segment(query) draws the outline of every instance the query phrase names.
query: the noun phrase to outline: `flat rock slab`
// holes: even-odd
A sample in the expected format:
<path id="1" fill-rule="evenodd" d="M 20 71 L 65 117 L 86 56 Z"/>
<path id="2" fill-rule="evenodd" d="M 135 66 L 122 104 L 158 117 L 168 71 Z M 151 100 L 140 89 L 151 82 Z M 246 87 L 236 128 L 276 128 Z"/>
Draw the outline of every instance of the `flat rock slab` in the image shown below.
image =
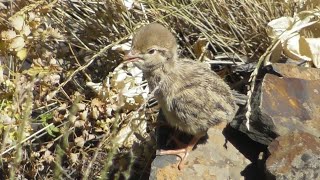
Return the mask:
<path id="1" fill-rule="evenodd" d="M 320 70 L 316 68 L 311 68 L 296 66 L 298 65 L 288 64 L 275 63 L 267 67 L 266 68 L 273 71 L 283 77 L 291 78 L 295 78 L 309 80 L 320 80 Z"/>
<path id="2" fill-rule="evenodd" d="M 180 171 L 177 166 L 178 161 L 178 157 L 173 155 L 157 156 L 153 162 L 151 166 L 151 172 L 150 179 L 162 180 L 181 179 L 181 180 L 196 179 L 220 180 L 221 179 L 245 179 L 241 176 L 241 172 L 251 163 L 230 143 L 225 144 L 225 138 L 222 132 L 226 125 L 226 123 L 221 123 L 221 124 L 212 128 L 208 132 L 208 138 L 206 142 L 198 145 L 190 154 L 187 159 L 187 162 L 184 168 Z M 227 148 L 226 150 L 225 145 Z"/>
<path id="3" fill-rule="evenodd" d="M 269 179 L 286 180 L 288 179 L 293 180 L 308 179 L 313 180 L 320 179 L 320 142 L 319 138 L 307 133 L 303 132 L 294 132 L 277 138 L 269 145 L 268 149 L 271 154 L 267 159 L 266 164 L 267 172 L 270 173 Z"/>
<path id="4" fill-rule="evenodd" d="M 273 70 L 283 78 L 272 74 L 266 74 L 254 95 L 252 106 L 252 115 L 250 119 L 250 131 L 243 125 L 246 121 L 242 122 L 241 126 L 236 128 L 245 133 L 254 140 L 260 143 L 268 145 L 275 138 L 293 131 L 298 130 L 306 132 L 318 137 L 320 136 L 320 70 L 313 68 L 304 68 L 292 65 L 280 64 L 272 65 Z"/>
<path id="5" fill-rule="evenodd" d="M 266 126 L 271 129 L 278 135 L 283 135 L 298 129 L 315 135 L 320 137 L 320 80 L 306 80 L 294 78 L 283 78 L 275 76 L 276 75 L 267 74 L 264 79 L 261 90 L 261 96 L 259 108 L 259 112 L 261 116 L 265 116 L 261 119 L 268 119 L 272 121 L 273 126 L 269 127 L 267 123 Z"/>

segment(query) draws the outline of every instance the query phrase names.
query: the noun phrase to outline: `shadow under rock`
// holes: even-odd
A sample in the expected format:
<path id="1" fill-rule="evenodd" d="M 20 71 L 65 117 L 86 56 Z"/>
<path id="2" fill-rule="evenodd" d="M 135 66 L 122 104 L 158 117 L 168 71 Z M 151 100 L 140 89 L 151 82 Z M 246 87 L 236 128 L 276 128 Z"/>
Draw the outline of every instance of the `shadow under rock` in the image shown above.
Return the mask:
<path id="1" fill-rule="evenodd" d="M 169 125 L 166 121 L 164 116 L 161 110 L 160 111 L 157 120 L 163 126 L 158 127 L 156 130 L 156 135 L 157 141 L 156 139 L 157 145 L 157 150 L 161 150 L 159 149 L 165 150 L 176 149 L 178 148 L 172 137 L 176 137 L 180 142 L 186 144 L 186 145 L 190 142 L 193 137 L 193 135 L 188 134 L 178 130 L 177 128 L 174 128 L 170 126 Z M 200 139 L 193 149 L 196 149 L 198 144 L 205 144 L 207 141 L 208 137 L 207 133 L 205 136 Z"/>
<path id="2" fill-rule="evenodd" d="M 226 139 L 226 144 L 225 148 L 228 148 L 228 143 L 230 143 L 251 162 L 246 168 L 242 170 L 241 175 L 244 176 L 245 180 L 262 180 L 266 179 L 264 164 L 265 164 L 267 151 L 267 146 L 254 141 L 245 134 L 233 128 L 228 124 L 224 129 L 222 133 Z M 193 136 L 180 132 L 176 129 L 168 126 L 163 115 L 160 110 L 159 115 L 157 119 L 159 123 L 164 125 L 157 128 L 156 133 L 157 150 L 162 149 L 175 149 L 176 145 L 170 137 L 175 136 L 182 142 L 187 144 Z M 153 166 L 159 168 L 163 167 L 169 164 L 177 163 L 176 156 L 172 155 L 166 156 L 156 156 L 157 160 L 153 161 Z M 206 144 L 208 137 L 207 135 L 201 139 L 197 144 Z M 152 176 L 153 171 L 151 171 L 151 176 L 149 177 L 154 177 L 154 173 Z M 196 146 L 194 149 L 198 148 Z"/>
<path id="3" fill-rule="evenodd" d="M 0 180 L 5 180 L 5 177 L 4 172 L 1 166 L 0 169 Z"/>
<path id="4" fill-rule="evenodd" d="M 122 153 L 117 154 L 113 159 L 112 161 L 113 161 L 112 165 L 109 170 L 108 178 L 106 179 L 133 180 L 144 180 L 149 178 L 150 173 L 150 169 L 152 161 L 154 158 L 155 154 L 155 150 L 154 146 L 156 146 L 151 142 L 147 142 L 147 141 L 143 143 L 134 143 L 130 152 Z"/>
<path id="5" fill-rule="evenodd" d="M 262 180 L 266 179 L 266 177 L 264 165 L 267 157 L 266 158 L 267 152 L 267 146 L 254 141 L 251 139 L 245 134 L 233 128 L 229 125 L 227 125 L 223 131 L 223 135 L 225 136 L 226 140 L 226 149 L 227 147 L 227 143 L 231 143 L 235 148 L 239 150 L 239 152 L 243 154 L 246 158 L 250 160 L 251 162 L 241 173 L 242 176 L 244 176 L 245 180 L 255 180 L 257 179 Z"/>

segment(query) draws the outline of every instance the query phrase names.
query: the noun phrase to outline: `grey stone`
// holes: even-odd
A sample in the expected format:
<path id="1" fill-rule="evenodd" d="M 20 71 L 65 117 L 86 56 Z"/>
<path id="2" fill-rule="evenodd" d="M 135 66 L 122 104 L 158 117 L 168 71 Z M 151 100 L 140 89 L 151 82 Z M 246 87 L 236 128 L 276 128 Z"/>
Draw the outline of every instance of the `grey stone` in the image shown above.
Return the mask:
<path id="1" fill-rule="evenodd" d="M 157 156 L 151 165 L 151 169 L 150 180 L 179 179 L 183 180 L 194 179 L 206 179 L 210 180 L 229 179 L 245 179 L 240 173 L 251 163 L 230 143 L 226 144 L 226 140 L 222 132 L 225 127 L 226 127 L 226 123 L 221 123 L 220 125 L 210 128 L 208 132 L 208 138 L 205 142 L 199 143 L 196 147 L 190 154 L 187 159 L 187 162 L 185 166 L 182 170 L 178 170 L 177 164 L 178 162 L 178 157 L 170 155 L 161 156 Z"/>
<path id="2" fill-rule="evenodd" d="M 269 175 L 269 179 L 284 180 L 288 179 L 293 180 L 309 179 L 311 180 L 320 179 L 320 142 L 319 138 L 312 135 L 304 132 L 300 132 L 296 131 L 279 137 L 274 140 L 269 146 L 268 148 L 271 154 L 268 158 L 266 162 L 266 168 Z"/>
<path id="3" fill-rule="evenodd" d="M 309 80 L 319 80 L 320 78 L 320 70 L 316 68 L 301 67 L 296 65 L 290 64 L 275 63 L 265 68 L 273 71 L 283 77 L 291 78 L 295 78 Z"/>
<path id="4" fill-rule="evenodd" d="M 263 80 L 258 86 L 257 91 L 253 93 L 252 113 L 250 120 L 250 132 L 244 125 L 246 120 L 242 117 L 243 122 L 240 125 L 236 123 L 231 123 L 232 126 L 247 134 L 252 139 L 260 143 L 268 145 L 272 140 L 278 136 L 286 134 L 295 130 L 305 131 L 318 137 L 320 136 L 320 70 L 313 68 L 303 68 L 291 65 L 275 64 L 277 65 L 272 65 L 273 70 L 283 77 L 281 77 L 271 74 L 266 74 L 263 79 Z"/>

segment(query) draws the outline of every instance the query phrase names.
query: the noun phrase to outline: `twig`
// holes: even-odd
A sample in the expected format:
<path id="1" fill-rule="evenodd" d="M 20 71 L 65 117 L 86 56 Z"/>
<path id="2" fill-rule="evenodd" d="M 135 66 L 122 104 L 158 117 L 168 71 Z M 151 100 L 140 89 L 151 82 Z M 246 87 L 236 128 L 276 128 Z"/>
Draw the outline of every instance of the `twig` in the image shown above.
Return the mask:
<path id="1" fill-rule="evenodd" d="M 58 86 L 58 88 L 47 95 L 46 100 L 49 101 L 55 96 L 57 92 L 71 80 L 78 72 L 82 71 L 88 67 L 88 66 L 92 64 L 95 59 L 103 54 L 109 49 L 113 46 L 120 43 L 121 42 L 129 37 L 129 35 L 128 35 L 124 37 L 115 42 L 110 44 L 103 48 L 97 53 L 92 56 L 83 66 L 81 66 L 78 68 L 73 72 L 71 74 L 65 81 Z"/>
<path id="2" fill-rule="evenodd" d="M 52 125 L 54 124 L 52 123 L 50 123 L 50 124 L 36 132 L 30 136 L 26 138 L 17 144 L 13 146 L 12 146 L 3 152 L 1 153 L 1 157 L 2 156 L 7 153 L 16 148 L 17 146 L 22 144 L 27 141 L 36 136 L 48 128 Z"/>
<path id="3" fill-rule="evenodd" d="M 267 61 L 268 58 L 269 60 L 273 51 L 278 45 L 281 42 L 280 39 L 276 39 L 267 49 L 265 53 L 260 57 L 255 69 L 254 70 L 251 74 L 250 77 L 249 81 L 250 83 L 250 88 L 248 92 L 247 93 L 248 98 L 247 103 L 247 111 L 245 115 L 247 121 L 246 122 L 246 126 L 249 131 L 250 129 L 250 122 L 249 117 L 250 119 L 252 109 L 251 108 L 252 95 L 255 88 L 255 84 L 257 75 L 260 68 L 263 63 L 263 62 Z"/>
<path id="4" fill-rule="evenodd" d="M 267 65 L 270 61 L 272 53 L 279 44 L 280 43 L 285 41 L 289 39 L 298 34 L 298 32 L 302 29 L 318 22 L 319 22 L 319 18 L 315 20 L 308 23 L 306 23 L 300 24 L 289 30 L 285 31 L 276 38 L 273 42 L 267 49 L 265 53 L 260 57 L 256 67 L 252 73 L 251 73 L 249 81 L 250 83 L 250 88 L 248 92 L 247 93 L 248 97 L 247 106 L 247 111 L 245 115 L 247 122 L 246 121 L 246 126 L 250 131 L 250 126 L 249 121 L 251 114 L 252 109 L 251 108 L 252 95 L 255 88 L 255 84 L 257 75 L 259 70 L 262 65 Z M 295 23 L 300 23 L 299 21 Z"/>
<path id="5" fill-rule="evenodd" d="M 235 64 L 234 61 L 228 61 L 214 60 L 206 60 L 208 61 L 203 61 L 209 64 L 221 64 L 234 65 Z M 242 62 L 238 62 L 240 63 L 236 65 L 241 65 L 246 64 Z"/>

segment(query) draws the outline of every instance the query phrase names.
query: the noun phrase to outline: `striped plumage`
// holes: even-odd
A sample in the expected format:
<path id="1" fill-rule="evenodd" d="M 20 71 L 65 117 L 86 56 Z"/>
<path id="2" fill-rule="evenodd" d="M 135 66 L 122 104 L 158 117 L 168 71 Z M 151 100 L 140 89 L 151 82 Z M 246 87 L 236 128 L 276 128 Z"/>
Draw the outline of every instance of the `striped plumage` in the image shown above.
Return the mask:
<path id="1" fill-rule="evenodd" d="M 195 137 L 187 148 L 182 148 L 176 151 L 175 155 L 182 152 L 186 155 L 182 157 L 182 161 L 185 159 L 189 151 L 191 151 L 196 142 L 204 135 L 208 129 L 222 121 L 231 121 L 235 113 L 235 104 L 229 86 L 215 73 L 206 64 L 199 62 L 186 59 L 178 58 L 176 41 L 171 32 L 159 24 L 153 23 L 140 28 L 133 38 L 133 44 L 130 52 L 124 59 L 136 62 L 134 63 L 142 70 L 150 88 L 154 93 L 155 97 L 164 113 L 167 121 L 171 126 L 175 127 L 184 132 L 194 135 Z M 173 154 L 171 153 L 160 153 L 163 154 Z"/>
<path id="2" fill-rule="evenodd" d="M 231 121 L 233 117 L 235 108 L 230 89 L 226 83 L 217 75 L 212 71 L 205 64 L 186 59 L 180 59 L 175 61 L 169 66 L 157 70 L 145 77 L 147 80 L 149 85 L 153 87 L 159 86 L 154 93 L 155 96 L 158 101 L 169 124 L 184 132 L 194 135 L 207 131 L 211 127 L 222 121 Z"/>

